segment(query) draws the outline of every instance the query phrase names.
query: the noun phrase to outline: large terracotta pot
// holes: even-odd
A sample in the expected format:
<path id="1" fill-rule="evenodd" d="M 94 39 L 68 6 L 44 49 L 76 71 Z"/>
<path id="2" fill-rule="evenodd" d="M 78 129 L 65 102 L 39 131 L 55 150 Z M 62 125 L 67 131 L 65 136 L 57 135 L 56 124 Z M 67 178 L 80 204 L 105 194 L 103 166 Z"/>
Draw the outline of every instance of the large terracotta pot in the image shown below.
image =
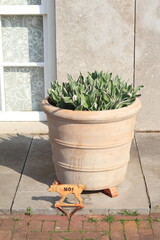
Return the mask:
<path id="1" fill-rule="evenodd" d="M 127 167 L 130 156 L 130 148 L 133 136 L 134 136 L 134 130 L 136 115 L 141 106 L 141 102 L 138 98 L 130 106 L 114 110 L 98 111 L 76 111 L 57 108 L 49 104 L 47 99 L 44 99 L 41 104 L 42 109 L 47 115 L 49 127 L 49 135 L 51 142 L 53 154 L 53 159 L 55 166 L 57 178 L 61 183 L 70 184 L 76 184 L 80 183 L 86 185 L 88 190 L 97 190 L 106 189 L 113 186 L 116 186 L 123 182 L 125 177 Z"/>

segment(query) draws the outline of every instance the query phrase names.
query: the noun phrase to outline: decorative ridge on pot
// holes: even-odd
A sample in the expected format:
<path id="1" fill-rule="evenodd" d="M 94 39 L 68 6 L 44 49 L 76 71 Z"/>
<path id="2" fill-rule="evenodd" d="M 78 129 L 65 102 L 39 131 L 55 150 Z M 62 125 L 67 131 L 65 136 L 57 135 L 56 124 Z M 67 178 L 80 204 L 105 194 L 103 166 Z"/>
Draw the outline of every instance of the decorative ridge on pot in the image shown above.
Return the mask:
<path id="1" fill-rule="evenodd" d="M 136 99 L 132 104 L 126 107 L 121 108 L 117 109 L 108 110 L 98 111 L 82 111 L 65 109 L 59 108 L 52 105 L 48 102 L 48 97 L 41 102 L 41 107 L 43 111 L 47 114 L 53 115 L 54 117 L 58 117 L 70 120 L 78 121 L 82 121 L 87 122 L 85 121 L 94 122 L 112 122 L 120 120 L 129 118 L 137 113 L 141 107 L 141 102 L 137 97 Z"/>

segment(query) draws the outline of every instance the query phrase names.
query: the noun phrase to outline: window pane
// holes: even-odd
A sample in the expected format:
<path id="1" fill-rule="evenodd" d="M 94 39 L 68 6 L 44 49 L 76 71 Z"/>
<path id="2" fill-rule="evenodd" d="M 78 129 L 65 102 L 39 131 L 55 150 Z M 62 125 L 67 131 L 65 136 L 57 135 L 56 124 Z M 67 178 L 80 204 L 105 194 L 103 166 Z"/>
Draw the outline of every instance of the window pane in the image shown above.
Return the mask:
<path id="1" fill-rule="evenodd" d="M 42 62 L 44 61 L 44 57 L 43 34 L 43 20 L 42 16 L 2 16 L 2 29 L 3 61 L 6 62 Z"/>
<path id="2" fill-rule="evenodd" d="M 41 0 L 0 0 L 0 5 L 41 5 Z"/>
<path id="3" fill-rule="evenodd" d="M 40 102 L 44 97 L 44 73 L 43 68 L 35 67 L 5 67 L 4 70 L 5 95 L 5 99 L 6 111 L 39 111 L 40 109 Z"/>

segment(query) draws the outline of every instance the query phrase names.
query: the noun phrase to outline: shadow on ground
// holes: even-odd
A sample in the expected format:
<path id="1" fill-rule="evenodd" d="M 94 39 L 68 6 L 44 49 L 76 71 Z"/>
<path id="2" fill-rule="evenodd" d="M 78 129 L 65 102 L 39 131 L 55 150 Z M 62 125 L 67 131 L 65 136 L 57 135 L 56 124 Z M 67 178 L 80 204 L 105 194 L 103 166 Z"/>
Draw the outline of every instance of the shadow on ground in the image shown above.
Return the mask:
<path id="1" fill-rule="evenodd" d="M 10 174 L 7 179 L 9 179 L 11 175 L 18 173 L 20 175 L 17 179 L 17 188 L 20 194 L 27 194 L 27 199 L 31 199 L 40 203 L 42 201 L 49 202 L 53 205 L 61 198 L 58 193 L 52 193 L 51 197 L 47 195 L 47 189 L 53 182 L 56 178 L 55 170 L 54 165 L 52 159 L 51 145 L 48 136 L 44 135 L 34 137 L 30 135 L 26 136 L 18 134 L 16 135 L 4 135 L 0 137 L 0 173 L 6 174 Z M 77 199 L 71 195 L 65 198 L 65 203 L 72 203 L 77 202 Z M 88 192 L 87 190 L 84 194 L 84 199 L 88 197 L 88 194 L 93 194 L 98 191 Z M 20 183 L 18 182 L 20 179 Z M 42 192 L 45 194 L 44 196 Z M 16 186 L 15 189 L 16 192 Z"/>
<path id="2" fill-rule="evenodd" d="M 49 186 L 56 178 L 55 173 L 54 165 L 52 160 L 51 147 L 50 143 L 47 136 L 25 136 L 17 134 L 18 135 L 6 135 L 0 138 L 0 173 L 12 173 L 16 172 L 23 175 L 45 184 Z"/>

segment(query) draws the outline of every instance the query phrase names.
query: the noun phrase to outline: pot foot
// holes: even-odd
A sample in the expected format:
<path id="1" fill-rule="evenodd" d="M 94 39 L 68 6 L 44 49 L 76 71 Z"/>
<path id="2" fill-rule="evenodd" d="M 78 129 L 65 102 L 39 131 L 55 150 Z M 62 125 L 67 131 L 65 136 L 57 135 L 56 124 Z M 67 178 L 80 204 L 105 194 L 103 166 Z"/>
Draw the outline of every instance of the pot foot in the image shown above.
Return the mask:
<path id="1" fill-rule="evenodd" d="M 60 185 L 61 184 L 56 178 L 53 183 L 55 185 Z"/>
<path id="2" fill-rule="evenodd" d="M 118 191 L 116 187 L 110 187 L 110 188 L 103 190 L 103 193 L 107 195 L 112 198 L 119 196 L 118 195 Z"/>

